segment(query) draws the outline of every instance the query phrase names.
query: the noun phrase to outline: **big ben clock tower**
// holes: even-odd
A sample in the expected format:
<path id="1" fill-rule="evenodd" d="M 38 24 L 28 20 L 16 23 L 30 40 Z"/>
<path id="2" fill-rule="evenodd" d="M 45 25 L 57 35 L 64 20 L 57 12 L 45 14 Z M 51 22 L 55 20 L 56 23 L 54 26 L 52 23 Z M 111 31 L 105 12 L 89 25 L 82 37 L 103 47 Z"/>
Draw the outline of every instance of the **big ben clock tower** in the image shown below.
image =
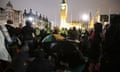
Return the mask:
<path id="1" fill-rule="evenodd" d="M 66 28 L 67 27 L 66 23 L 67 24 L 66 20 L 67 22 L 67 5 L 66 0 L 62 0 L 62 2 L 60 6 L 60 20 L 61 24 L 60 22 L 60 27 L 65 27 Z"/>

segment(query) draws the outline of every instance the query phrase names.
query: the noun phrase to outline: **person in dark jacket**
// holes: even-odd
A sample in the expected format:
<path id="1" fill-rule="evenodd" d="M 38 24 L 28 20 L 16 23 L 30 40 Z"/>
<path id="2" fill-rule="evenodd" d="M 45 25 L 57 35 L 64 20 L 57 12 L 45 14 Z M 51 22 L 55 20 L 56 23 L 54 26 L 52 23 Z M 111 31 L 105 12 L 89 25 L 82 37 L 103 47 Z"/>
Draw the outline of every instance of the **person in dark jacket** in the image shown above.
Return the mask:
<path id="1" fill-rule="evenodd" d="M 16 64 L 15 68 L 16 66 L 15 71 L 18 72 L 25 72 L 26 70 L 25 65 L 26 67 L 28 63 L 27 63 L 30 57 L 30 49 L 33 48 L 34 48 L 33 45 L 33 40 L 34 36 L 33 38 L 34 29 L 32 27 L 32 22 L 28 21 L 25 22 L 26 24 L 27 25 L 22 28 L 22 34 L 23 38 L 22 41 L 23 39 L 22 48 L 21 47 L 20 52 L 16 62 Z"/>
<path id="2" fill-rule="evenodd" d="M 7 20 L 7 24 L 5 25 L 8 30 L 8 31 L 10 35 L 10 37 L 12 37 L 17 36 L 17 32 L 16 28 L 11 25 L 13 25 L 13 21 L 11 20 Z"/>
<path id="3" fill-rule="evenodd" d="M 120 72 L 119 66 L 120 64 L 120 55 L 119 57 L 120 53 L 120 49 L 119 51 L 120 45 L 120 15 L 116 15 L 116 16 L 111 17 L 111 20 L 110 27 L 106 30 L 104 43 L 103 46 L 103 57 L 101 63 L 101 72 Z"/>
<path id="4" fill-rule="evenodd" d="M 93 32 L 95 33 L 92 33 L 93 36 L 91 40 L 91 46 L 89 50 L 89 57 L 88 55 L 89 59 L 89 69 L 88 67 L 89 71 L 90 72 L 98 71 L 99 70 L 95 68 L 98 66 L 99 66 L 100 60 L 100 52 L 101 54 L 100 50 L 101 52 L 100 48 L 101 50 L 102 37 L 101 38 L 102 30 L 102 24 L 100 23 L 95 23 L 94 26 L 94 31 Z"/>
<path id="5" fill-rule="evenodd" d="M 18 47 L 17 36 L 17 31 L 15 27 L 14 28 L 14 24 L 12 20 L 7 20 L 7 24 L 4 26 L 6 27 L 10 37 L 12 41 L 10 42 L 9 43 L 6 39 L 6 46 L 14 62 L 15 56 L 16 58 L 17 52 L 16 51 Z"/>
<path id="6" fill-rule="evenodd" d="M 32 23 L 30 21 L 26 21 L 26 26 L 24 26 L 22 30 L 23 38 L 24 41 L 31 40 L 33 40 L 34 36 L 33 37 L 34 30 L 32 26 Z"/>
<path id="7" fill-rule="evenodd" d="M 30 48 L 31 50 L 33 48 L 33 44 L 34 34 L 34 30 L 32 26 L 32 22 L 31 22 L 27 20 L 25 23 L 26 23 L 26 27 L 25 25 L 22 30 L 23 41 L 23 45 L 22 50 L 28 52 L 30 52 Z"/>

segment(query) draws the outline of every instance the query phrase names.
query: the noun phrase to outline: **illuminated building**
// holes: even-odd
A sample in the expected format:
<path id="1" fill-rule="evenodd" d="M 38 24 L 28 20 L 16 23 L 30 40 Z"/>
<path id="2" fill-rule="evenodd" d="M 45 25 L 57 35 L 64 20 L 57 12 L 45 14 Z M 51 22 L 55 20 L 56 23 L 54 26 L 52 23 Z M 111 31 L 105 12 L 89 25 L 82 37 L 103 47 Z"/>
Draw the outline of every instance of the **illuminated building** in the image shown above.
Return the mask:
<path id="1" fill-rule="evenodd" d="M 80 28 L 81 27 L 81 23 L 78 21 L 73 21 L 69 22 L 67 21 L 67 17 L 68 9 L 67 0 L 62 0 L 60 7 L 60 27 L 63 28 L 69 28 L 73 27 Z"/>
<path id="2" fill-rule="evenodd" d="M 91 29 L 95 28 L 94 27 L 94 25 L 96 22 L 100 22 L 100 13 L 98 9 L 97 8 L 95 15 L 96 16 L 92 16 L 94 17 L 90 19 L 88 28 Z"/>
<path id="3" fill-rule="evenodd" d="M 38 12 L 34 13 L 33 12 L 31 8 L 28 13 L 26 9 L 25 8 L 23 15 L 23 22 L 25 25 L 25 21 L 28 20 L 32 22 L 33 26 L 33 27 L 37 27 L 41 29 L 45 28 L 50 29 L 51 27 L 51 23 L 48 19 L 48 18 L 43 15 L 42 17 L 40 13 L 40 15 L 38 15 Z"/>
<path id="4" fill-rule="evenodd" d="M 23 14 L 23 12 L 19 10 L 15 10 L 13 7 L 13 6 L 9 0 L 8 3 L 7 3 L 5 8 L 0 7 L 0 24 L 6 24 L 6 22 L 8 19 L 13 20 L 13 26 L 17 27 L 17 25 L 18 27 L 21 22 L 24 26 L 25 25 L 25 21 L 28 20 L 32 21 L 34 25 L 35 27 L 35 25 L 40 27 L 43 28 L 50 28 L 51 26 L 51 22 L 47 19 L 49 18 L 40 15 L 40 17 L 36 11 L 36 14 L 33 13 L 31 8 L 29 12 L 25 12 L 27 11 L 25 9 Z"/>
<path id="5" fill-rule="evenodd" d="M 6 20 L 11 19 L 9 20 L 13 20 L 14 24 L 14 26 L 18 26 L 19 23 L 22 23 L 22 19 L 23 15 L 22 17 L 22 11 L 18 10 L 15 10 L 13 7 L 13 6 L 9 0 L 7 4 L 6 3 L 6 8 L 0 8 L 0 24 L 5 24 L 6 22 Z"/>
<path id="6" fill-rule="evenodd" d="M 92 17 L 91 15 L 91 11 L 89 14 L 83 14 L 83 18 L 82 19 L 84 20 L 80 21 L 74 21 L 70 20 L 72 21 L 66 21 L 68 20 L 67 17 L 68 13 L 67 15 L 68 11 L 68 9 L 67 0 L 62 0 L 62 2 L 60 6 L 60 25 L 61 29 L 62 27 L 66 28 L 77 27 L 75 28 L 80 28 L 93 29 L 94 23 L 96 22 L 100 22 L 100 14 L 98 9 L 97 8 L 95 16 Z"/>

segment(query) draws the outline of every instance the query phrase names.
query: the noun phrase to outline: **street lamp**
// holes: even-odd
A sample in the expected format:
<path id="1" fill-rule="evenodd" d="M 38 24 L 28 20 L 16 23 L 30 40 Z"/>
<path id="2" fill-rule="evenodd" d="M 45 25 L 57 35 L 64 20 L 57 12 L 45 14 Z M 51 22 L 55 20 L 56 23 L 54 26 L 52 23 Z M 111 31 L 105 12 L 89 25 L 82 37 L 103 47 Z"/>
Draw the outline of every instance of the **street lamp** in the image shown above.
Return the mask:
<path id="1" fill-rule="evenodd" d="M 83 14 L 82 16 L 82 20 L 86 22 L 90 21 L 89 20 L 89 15 L 87 14 Z"/>
<path id="2" fill-rule="evenodd" d="M 90 19 L 88 14 L 83 14 L 82 17 L 82 21 L 87 25 L 85 25 L 88 30 L 88 23 L 89 19 Z"/>
<path id="3" fill-rule="evenodd" d="M 27 20 L 30 20 L 28 21 L 33 22 L 34 18 L 30 16 L 30 17 L 27 18 Z"/>

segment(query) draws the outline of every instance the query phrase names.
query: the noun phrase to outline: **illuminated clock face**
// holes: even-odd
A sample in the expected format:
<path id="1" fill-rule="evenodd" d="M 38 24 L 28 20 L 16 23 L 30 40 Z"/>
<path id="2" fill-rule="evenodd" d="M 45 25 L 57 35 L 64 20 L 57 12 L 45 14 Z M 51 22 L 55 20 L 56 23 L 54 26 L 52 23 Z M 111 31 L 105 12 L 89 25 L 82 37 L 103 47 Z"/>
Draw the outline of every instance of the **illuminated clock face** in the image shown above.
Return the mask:
<path id="1" fill-rule="evenodd" d="M 62 4 L 61 7 L 62 11 L 63 10 L 66 8 L 65 4 Z"/>
<path id="2" fill-rule="evenodd" d="M 64 10 L 65 8 L 65 6 L 62 6 L 61 9 Z"/>

